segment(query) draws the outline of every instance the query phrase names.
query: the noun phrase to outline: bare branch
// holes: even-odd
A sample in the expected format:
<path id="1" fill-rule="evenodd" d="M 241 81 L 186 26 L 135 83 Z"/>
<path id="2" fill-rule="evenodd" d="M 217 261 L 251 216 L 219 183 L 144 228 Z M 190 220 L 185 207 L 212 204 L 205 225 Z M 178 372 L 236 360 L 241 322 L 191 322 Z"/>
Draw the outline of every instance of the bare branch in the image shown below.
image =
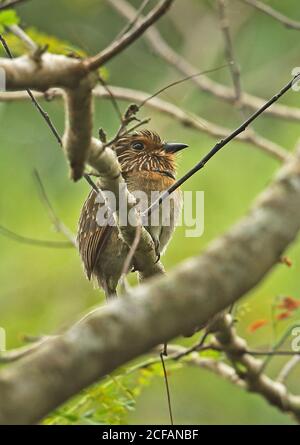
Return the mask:
<path id="1" fill-rule="evenodd" d="M 262 12 L 276 20 L 289 29 L 300 30 L 300 22 L 291 19 L 287 17 L 273 8 L 269 5 L 267 5 L 263 2 L 258 0 L 239 0 L 255 8 L 261 12 Z"/>
<path id="2" fill-rule="evenodd" d="M 216 331 L 216 336 L 217 342 L 226 354 L 228 358 L 233 364 L 239 377 L 246 383 L 246 390 L 257 393 L 263 396 L 270 404 L 275 406 L 284 412 L 287 412 L 293 415 L 300 424 L 300 396 L 298 397 L 288 393 L 287 388 L 282 384 L 269 378 L 268 376 L 262 373 L 262 362 L 254 358 L 247 351 L 247 345 L 244 339 L 238 337 L 233 326 L 233 320 L 230 314 L 226 314 L 216 318 L 213 327 Z M 243 366 L 242 371 L 238 366 L 239 364 Z"/>
<path id="3" fill-rule="evenodd" d="M 14 362 L 19 360 L 22 358 L 31 354 L 39 348 L 47 341 L 50 339 L 48 338 L 54 338 L 54 336 L 43 336 L 42 338 L 36 341 L 35 341 L 28 345 L 23 346 L 17 349 L 12 350 L 5 352 L 0 352 L 0 364 L 6 364 Z"/>
<path id="4" fill-rule="evenodd" d="M 236 102 L 237 106 L 240 106 L 240 102 L 242 94 L 242 91 L 240 75 L 240 70 L 239 66 L 236 61 L 234 55 L 233 45 L 227 16 L 225 4 L 225 0 L 217 0 L 219 12 L 221 28 L 222 30 L 225 44 L 225 48 L 226 58 L 229 64 L 231 75 L 233 82 Z"/>
<path id="5" fill-rule="evenodd" d="M 77 247 L 76 238 L 72 233 L 62 222 L 56 214 L 47 195 L 45 188 L 43 184 L 40 176 L 37 170 L 34 170 L 33 174 L 37 185 L 41 200 L 45 207 L 48 213 L 49 217 L 53 224 L 57 232 L 62 233 L 69 241 L 75 247 Z"/>
<path id="6" fill-rule="evenodd" d="M 88 74 L 82 60 L 54 54 L 45 53 L 40 56 L 41 60 L 37 61 L 31 55 L 27 55 L 11 59 L 0 58 L 0 67 L 4 69 L 6 74 L 6 90 L 25 90 L 29 88 L 33 90 L 42 91 L 47 91 L 50 87 L 72 88 L 76 88 L 82 78 Z"/>
<path id="7" fill-rule="evenodd" d="M 154 98 L 148 101 L 149 96 L 146 92 L 125 88 L 113 86 L 109 86 L 111 92 L 116 99 L 140 104 L 147 101 L 146 106 L 178 120 L 182 125 L 218 138 L 225 138 L 232 132 L 231 130 L 217 125 L 208 121 L 201 117 L 196 115 L 162 99 Z M 248 130 L 248 131 L 237 136 L 236 139 L 243 142 L 254 145 L 280 161 L 287 161 L 291 156 L 286 152 L 283 147 L 269 140 L 257 135 Z M 0 95 L 0 102 L 6 102 L 26 100 L 26 95 L 22 92 L 13 92 L 9 93 L 3 92 Z M 95 97 L 109 99 L 111 95 L 103 88 L 98 86 L 92 91 Z M 52 89 L 47 91 L 46 98 L 53 99 L 59 98 L 63 95 L 60 89 Z M 43 93 L 34 92 L 37 98 L 45 98 Z"/>
<path id="8" fill-rule="evenodd" d="M 110 45 L 97 55 L 86 60 L 86 65 L 90 70 L 94 70 L 106 63 L 126 48 L 135 41 L 154 23 L 163 15 L 167 12 L 174 0 L 161 0 L 157 6 L 145 17 L 143 19 L 137 20 L 130 30 Z"/>
<path id="9" fill-rule="evenodd" d="M 10 0 L 2 4 L 0 4 L 0 11 L 7 9 L 13 8 L 14 7 L 20 5 L 26 1 L 29 1 L 27 0 Z"/>
<path id="10" fill-rule="evenodd" d="M 124 28 L 118 35 L 116 39 L 117 40 L 122 36 L 128 31 L 130 30 L 142 13 L 151 0 L 143 0 L 143 1 L 138 9 L 135 17 L 131 20 L 129 22 Z"/>
<path id="11" fill-rule="evenodd" d="M 29 50 L 34 52 L 35 51 L 38 49 L 38 46 L 20 26 L 16 25 L 12 25 L 7 28 L 26 45 Z"/>
<path id="12" fill-rule="evenodd" d="M 197 172 L 203 168 L 212 157 L 216 154 L 225 146 L 230 142 L 238 135 L 246 130 L 251 123 L 255 120 L 266 110 L 281 97 L 287 92 L 291 89 L 295 82 L 300 78 L 300 74 L 298 74 L 276 94 L 258 110 L 244 122 L 234 131 L 224 139 L 218 142 L 196 165 L 181 178 L 174 183 L 171 187 L 162 193 L 160 197 L 150 206 L 146 212 L 147 215 L 149 215 L 157 208 L 158 208 L 165 199 L 185 182 Z"/>
<path id="13" fill-rule="evenodd" d="M 69 248 L 74 246 L 71 242 L 61 241 L 55 241 L 41 240 L 33 238 L 25 237 L 14 232 L 9 229 L 8 229 L 1 225 L 0 228 L 0 233 L 4 236 L 20 243 L 25 244 L 31 245 L 39 247 L 56 248 Z"/>
<path id="14" fill-rule="evenodd" d="M 147 41 L 158 56 L 174 67 L 178 71 L 187 77 L 200 70 L 194 66 L 169 46 L 155 27 L 151 27 L 144 35 Z M 212 80 L 205 76 L 193 78 L 193 82 L 203 91 L 213 95 L 217 98 L 229 103 L 235 103 L 235 93 L 233 89 Z M 265 113 L 272 116 L 288 120 L 300 121 L 300 109 L 279 104 L 275 104 L 269 109 Z M 111 5 L 122 15 L 130 21 L 136 14 L 136 10 L 125 0 L 108 0 Z M 241 101 L 244 106 L 252 110 L 256 110 L 264 104 L 265 100 L 261 98 L 248 94 L 244 92 Z"/>
<path id="15" fill-rule="evenodd" d="M 182 125 L 218 138 L 226 138 L 232 131 L 229 129 L 221 127 L 202 118 L 171 103 L 161 99 L 155 98 L 148 101 L 149 97 L 147 93 L 141 91 L 120 87 L 110 86 L 111 91 L 117 99 L 132 102 L 139 104 L 146 103 L 146 106 L 163 113 L 179 121 Z M 238 135 L 236 139 L 256 146 L 275 158 L 281 161 L 287 161 L 290 156 L 284 149 L 277 144 L 253 133 L 249 131 L 245 132 L 245 133 Z M 101 98 L 109 98 L 102 88 L 96 87 L 94 90 L 94 96 Z M 8 96 L 0 93 L 0 102 L 3 96 L 5 101 Z"/>

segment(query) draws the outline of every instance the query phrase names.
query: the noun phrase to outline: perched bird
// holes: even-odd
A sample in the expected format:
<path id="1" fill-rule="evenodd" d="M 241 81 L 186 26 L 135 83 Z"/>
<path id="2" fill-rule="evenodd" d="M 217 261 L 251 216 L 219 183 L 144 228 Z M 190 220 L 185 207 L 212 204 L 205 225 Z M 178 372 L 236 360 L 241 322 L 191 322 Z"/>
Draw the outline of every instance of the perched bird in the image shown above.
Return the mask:
<path id="1" fill-rule="evenodd" d="M 128 190 L 133 193 L 137 191 L 145 192 L 139 203 L 139 211 L 144 212 L 151 204 L 151 192 L 161 193 L 172 185 L 175 181 L 176 167 L 175 163 L 176 153 L 187 146 L 186 144 L 163 142 L 157 134 L 148 130 L 144 130 L 124 136 L 118 139 L 113 148 L 116 152 L 123 176 L 127 184 Z M 100 226 L 97 222 L 97 214 L 100 204 L 96 202 L 96 193 L 93 189 L 88 196 L 83 206 L 80 218 L 77 238 L 79 250 L 88 279 L 96 278 L 100 287 L 104 289 L 107 298 L 116 294 L 116 288 L 129 250 L 127 245 L 119 238 L 117 228 L 110 225 Z M 178 188 L 169 198 L 169 206 L 164 213 L 162 208 L 156 210 L 158 217 L 155 221 L 155 215 L 144 225 L 152 237 L 158 256 L 164 251 L 173 233 L 177 219 L 180 213 L 182 204 L 181 193 Z"/>

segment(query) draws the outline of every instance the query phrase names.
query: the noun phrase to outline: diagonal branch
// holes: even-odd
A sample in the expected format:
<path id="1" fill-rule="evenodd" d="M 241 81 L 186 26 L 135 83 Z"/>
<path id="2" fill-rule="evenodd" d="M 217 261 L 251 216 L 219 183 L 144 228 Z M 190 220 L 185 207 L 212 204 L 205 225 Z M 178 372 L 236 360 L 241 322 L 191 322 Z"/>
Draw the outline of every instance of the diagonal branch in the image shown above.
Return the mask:
<path id="1" fill-rule="evenodd" d="M 106 48 L 101 52 L 95 56 L 87 59 L 86 64 L 89 70 L 94 70 L 106 63 L 130 45 L 135 41 L 152 25 L 163 15 L 166 13 L 174 1 L 175 0 L 161 0 L 159 3 L 148 15 L 141 19 L 136 19 L 136 21 L 131 28 L 123 35 Z M 133 21 L 135 18 L 133 16 Z"/>
<path id="2" fill-rule="evenodd" d="M 17 242 L 24 244 L 33 245 L 33 246 L 51 248 L 69 248 L 74 247 L 72 242 L 70 241 L 59 241 L 41 240 L 34 238 L 27 237 L 20 235 L 5 227 L 1 225 L 0 228 L 0 234 Z"/>
<path id="3" fill-rule="evenodd" d="M 148 216 L 157 208 L 158 208 L 165 199 L 196 173 L 206 166 L 208 161 L 214 156 L 224 147 L 240 134 L 246 130 L 252 122 L 253 122 L 268 109 L 273 104 L 277 101 L 293 87 L 294 83 L 300 79 L 300 72 L 289 82 L 276 94 L 269 100 L 259 109 L 247 119 L 235 130 L 224 139 L 218 142 L 197 164 L 178 180 L 170 187 L 162 193 L 160 197 L 150 206 L 146 212 Z"/>
<path id="4" fill-rule="evenodd" d="M 143 103 L 148 107 L 175 119 L 185 127 L 190 128 L 217 138 L 225 138 L 233 131 L 208 121 L 203 118 L 183 109 L 165 100 L 157 98 L 149 99 L 148 93 L 138 90 L 114 86 L 109 86 L 110 92 L 104 87 L 98 86 L 93 90 L 93 95 L 98 98 L 110 99 L 112 93 L 115 99 L 124 101 L 133 102 L 139 105 Z M 236 139 L 255 146 L 259 148 L 276 159 L 283 162 L 288 160 L 290 156 L 285 149 L 276 143 L 256 134 L 254 136 L 252 132 L 248 131 L 237 136 Z M 0 93 L 0 102 L 22 101 L 27 99 L 26 94 L 20 92 Z M 61 98 L 62 94 L 61 89 L 51 89 L 46 92 L 46 94 L 35 92 L 36 97 L 51 100 Z"/>
<path id="5" fill-rule="evenodd" d="M 177 53 L 164 39 L 156 28 L 152 26 L 144 35 L 145 38 L 155 53 L 170 65 L 185 76 L 190 76 L 199 71 L 199 67 L 194 66 L 182 56 Z M 191 79 L 195 85 L 203 91 L 208 93 L 226 102 L 233 104 L 235 101 L 235 93 L 233 89 L 212 80 L 206 76 Z M 274 104 L 270 109 L 266 110 L 266 114 L 283 119 L 298 121 L 300 120 L 300 109 L 278 104 Z M 111 5 L 123 16 L 127 19 L 132 20 L 136 15 L 136 11 L 127 0 L 108 0 Z M 256 110 L 264 105 L 264 99 L 248 94 L 244 92 L 240 103 L 251 110 Z"/>
<path id="6" fill-rule="evenodd" d="M 74 247 L 78 247 L 77 246 L 76 240 L 74 235 L 65 225 L 60 219 L 55 212 L 46 192 L 46 190 L 39 174 L 37 170 L 34 170 L 33 174 L 36 182 L 41 201 L 44 205 L 46 209 L 50 219 L 56 231 L 64 235 Z"/>
<path id="7" fill-rule="evenodd" d="M 9 9 L 19 5 L 29 0 L 10 0 L 5 2 L 1 4 L 0 5 L 0 11 L 7 9 Z"/>
<path id="8" fill-rule="evenodd" d="M 262 12 L 276 20 L 289 29 L 300 30 L 300 22 L 289 18 L 283 14 L 279 12 L 270 6 L 261 1 L 257 0 L 239 0 L 255 8 L 261 12 Z"/>

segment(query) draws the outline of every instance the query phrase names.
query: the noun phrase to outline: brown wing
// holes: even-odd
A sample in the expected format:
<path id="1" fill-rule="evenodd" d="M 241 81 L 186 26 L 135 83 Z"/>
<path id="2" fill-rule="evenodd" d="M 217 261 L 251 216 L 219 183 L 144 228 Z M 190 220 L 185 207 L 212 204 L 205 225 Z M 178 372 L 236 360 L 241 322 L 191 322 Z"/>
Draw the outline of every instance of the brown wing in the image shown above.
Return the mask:
<path id="1" fill-rule="evenodd" d="M 80 216 L 77 239 L 79 250 L 88 279 L 90 280 L 95 267 L 106 244 L 111 234 L 112 226 L 108 224 L 104 226 L 98 226 L 96 218 L 99 207 L 99 203 L 95 202 L 97 194 L 94 190 L 92 190 L 85 202 Z"/>

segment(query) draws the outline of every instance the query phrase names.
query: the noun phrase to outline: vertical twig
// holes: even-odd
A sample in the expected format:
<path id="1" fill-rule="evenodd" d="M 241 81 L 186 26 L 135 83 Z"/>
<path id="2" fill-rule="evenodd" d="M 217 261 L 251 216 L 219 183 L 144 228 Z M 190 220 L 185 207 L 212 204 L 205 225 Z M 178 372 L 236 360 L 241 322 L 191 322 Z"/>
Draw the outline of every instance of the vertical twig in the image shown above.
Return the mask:
<path id="1" fill-rule="evenodd" d="M 174 425 L 171 400 L 170 391 L 166 369 L 164 359 L 164 353 L 162 352 L 161 351 L 160 355 L 164 376 L 165 385 L 166 389 L 168 405 L 170 420 L 171 425 Z"/>
<path id="2" fill-rule="evenodd" d="M 242 92 L 240 72 L 240 68 L 234 56 L 233 44 L 230 31 L 228 18 L 226 11 L 226 0 L 217 0 L 218 7 L 220 20 L 221 29 L 223 34 L 225 46 L 225 53 L 227 61 L 228 61 L 232 79 L 234 88 L 236 103 L 241 108 L 241 98 Z"/>

